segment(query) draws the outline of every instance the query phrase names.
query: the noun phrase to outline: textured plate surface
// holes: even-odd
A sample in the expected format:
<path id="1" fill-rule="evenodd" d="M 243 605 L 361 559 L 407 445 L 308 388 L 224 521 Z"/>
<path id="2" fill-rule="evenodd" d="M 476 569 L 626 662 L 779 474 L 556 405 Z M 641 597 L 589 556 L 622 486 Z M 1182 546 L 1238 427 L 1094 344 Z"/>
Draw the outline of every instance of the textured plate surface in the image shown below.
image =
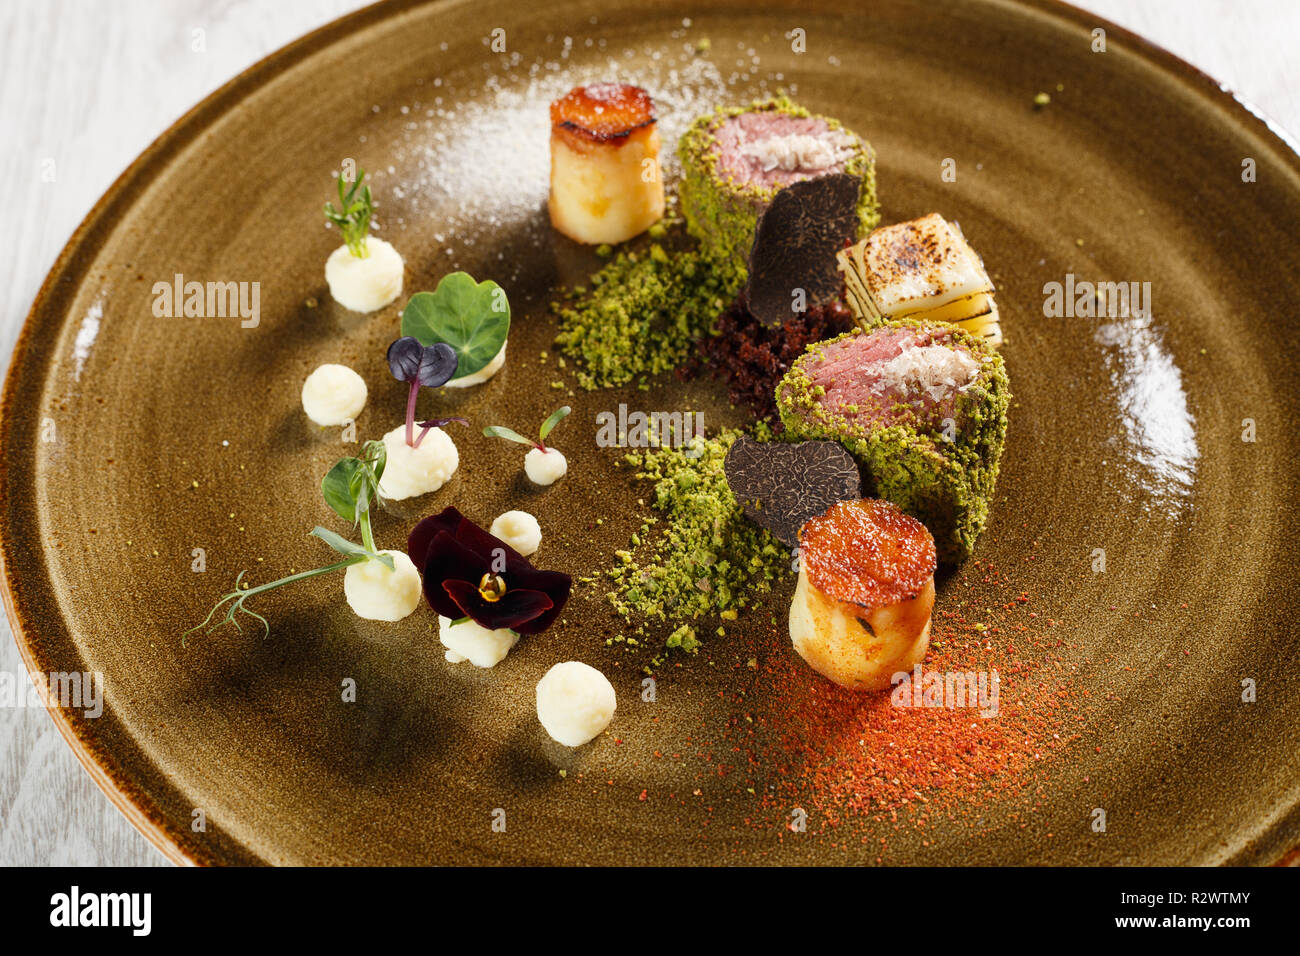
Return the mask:
<path id="1" fill-rule="evenodd" d="M 1044 2 L 709 3 L 500 3 L 491 1 L 374 7 L 316 32 L 248 71 L 187 115 L 128 170 L 79 229 L 41 291 L 18 346 L 3 405 L 3 549 L 7 611 L 32 670 L 102 672 L 107 708 L 95 721 L 65 708 L 53 716 L 94 777 L 144 833 L 176 859 L 241 863 L 603 862 L 1255 863 L 1279 860 L 1300 835 L 1294 507 L 1300 480 L 1300 379 L 1291 351 L 1300 282 L 1300 161 L 1268 129 L 1204 76 L 1116 27 L 1093 53 L 1093 18 Z M 382 233 L 406 255 L 408 294 L 457 266 L 504 283 L 516 311 L 508 365 L 489 386 L 437 400 L 479 424 L 537 422 L 560 401 L 548 306 L 558 285 L 579 282 L 598 262 L 546 227 L 546 102 L 568 86 L 600 76 L 642 83 L 657 97 L 666 144 L 700 110 L 782 88 L 873 141 L 886 223 L 938 210 L 959 221 L 998 283 L 1015 404 L 993 519 L 971 567 L 940 582 L 939 609 L 979 608 L 1023 595 L 1031 609 L 987 639 L 1049 662 L 1073 715 L 1021 791 L 900 825 L 897 815 L 857 815 L 829 828 L 814 809 L 803 835 L 785 828 L 793 803 L 771 797 L 799 768 L 749 759 L 748 725 L 780 738 L 792 729 L 790 686 L 809 682 L 780 627 L 792 582 L 697 655 L 662 671 L 654 703 L 641 700 L 642 657 L 604 642 L 619 631 L 595 589 L 578 592 L 562 626 L 521 646 L 491 672 L 445 664 L 424 609 L 397 626 L 360 622 L 341 601 L 341 581 L 320 579 L 262 602 L 274 634 L 224 631 L 181 648 L 179 635 L 244 568 L 261 580 L 320 562 L 323 549 L 304 532 L 327 517 L 314 489 L 345 444 L 305 422 L 297 399 L 303 376 L 326 360 L 352 364 L 372 387 L 360 437 L 377 437 L 401 420 L 404 393 L 383 366 L 398 306 L 361 318 L 329 300 L 321 266 L 338 239 L 320 221 L 334 171 L 348 157 L 373 173 Z M 510 506 L 537 512 L 547 533 L 538 563 L 583 575 L 606 566 L 640 524 L 639 487 L 593 439 L 598 410 L 703 409 L 710 425 L 742 421 L 715 384 L 662 377 L 647 391 L 579 392 L 555 442 L 571 457 L 570 477 L 544 492 L 526 486 L 513 448 L 460 431 L 461 471 L 436 497 L 395 505 L 376 528 L 381 546 L 399 546 L 414 518 L 452 503 L 484 524 Z M 621 704 L 610 734 L 578 752 L 551 745 L 534 718 L 533 685 L 552 663 L 578 657 L 611 675 Z M 174 277 L 260 283 L 260 321 L 154 316 L 152 285 Z M 1070 273 L 1082 280 L 1150 282 L 1151 318 L 1046 317 L 1043 286 Z M 504 29 L 506 53 L 491 50 L 493 29 Z"/>

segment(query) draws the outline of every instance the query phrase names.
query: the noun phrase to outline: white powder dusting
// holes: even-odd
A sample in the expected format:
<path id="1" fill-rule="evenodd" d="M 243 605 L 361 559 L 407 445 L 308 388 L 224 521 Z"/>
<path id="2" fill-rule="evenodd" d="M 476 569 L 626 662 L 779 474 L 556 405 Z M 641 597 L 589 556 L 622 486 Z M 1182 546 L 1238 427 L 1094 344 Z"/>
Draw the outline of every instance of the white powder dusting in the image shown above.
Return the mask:
<path id="1" fill-rule="evenodd" d="M 74 343 L 74 360 L 75 364 L 74 377 L 79 380 L 85 364 L 89 356 L 98 334 L 103 313 L 103 303 L 102 298 L 96 300 L 88 309 L 80 324 Z"/>
<path id="2" fill-rule="evenodd" d="M 745 143 L 740 150 L 743 155 L 755 161 L 765 173 L 777 169 L 787 172 L 823 170 L 848 161 L 854 155 L 849 137 L 838 131 L 833 130 L 821 137 L 804 134 L 790 134 L 767 137 Z"/>
<path id="3" fill-rule="evenodd" d="M 460 268 L 459 256 L 468 254 L 483 235 L 499 235 L 503 227 L 510 228 L 511 244 L 533 244 L 543 241 L 550 226 L 544 209 L 549 187 L 549 104 L 574 87 L 597 82 L 629 82 L 645 88 L 653 99 L 661 142 L 660 159 L 668 185 L 678 176 L 676 144 L 692 120 L 722 104 L 773 95 L 768 76 L 760 76 L 756 54 L 741 69 L 724 76 L 727 61 L 699 55 L 684 29 L 672 31 L 673 44 L 648 39 L 641 50 L 623 49 L 620 56 L 605 55 L 606 39 L 597 37 L 577 46 L 572 37 L 548 36 L 557 52 L 528 62 L 517 51 L 484 61 L 481 71 L 467 70 L 422 80 L 427 98 L 392 108 L 398 136 L 383 151 L 394 160 L 390 177 L 376 176 L 375 195 L 388 197 L 402 208 L 388 216 L 401 229 L 409 219 L 434 218 L 438 251 L 444 258 L 435 268 Z M 513 266 L 515 257 L 499 250 L 492 258 Z M 518 281 L 518 274 L 494 276 L 500 281 Z M 783 84 L 793 96 L 793 85 Z M 626 61 L 638 57 L 635 67 Z"/>
<path id="4" fill-rule="evenodd" d="M 942 401 L 954 391 L 967 387 L 978 376 L 979 362 L 966 352 L 939 345 L 929 345 L 904 350 L 898 355 L 878 366 L 879 377 L 873 385 L 873 391 L 882 392 L 887 390 L 903 393 L 913 390 L 925 391 L 936 403 Z"/>

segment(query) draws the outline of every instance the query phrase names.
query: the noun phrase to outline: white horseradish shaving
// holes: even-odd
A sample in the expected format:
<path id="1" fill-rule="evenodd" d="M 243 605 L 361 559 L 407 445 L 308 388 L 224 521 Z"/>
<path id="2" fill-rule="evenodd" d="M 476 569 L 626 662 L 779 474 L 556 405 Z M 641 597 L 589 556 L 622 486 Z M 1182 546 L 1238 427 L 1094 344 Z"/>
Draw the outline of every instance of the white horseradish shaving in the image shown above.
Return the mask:
<path id="1" fill-rule="evenodd" d="M 765 173 L 777 169 L 789 172 L 801 170 L 812 171 L 826 169 L 848 160 L 853 154 L 848 137 L 838 131 L 831 131 L 822 137 L 805 134 L 791 134 L 769 137 L 745 143 L 740 149 L 741 155 L 754 160 Z"/>
<path id="2" fill-rule="evenodd" d="M 913 390 L 925 391 L 934 401 L 941 401 L 951 393 L 968 387 L 978 374 L 979 362 L 966 352 L 940 345 L 928 345 L 904 350 L 898 355 L 880 365 L 877 370 L 878 376 L 871 389 L 878 393 L 889 391 L 904 393 Z"/>

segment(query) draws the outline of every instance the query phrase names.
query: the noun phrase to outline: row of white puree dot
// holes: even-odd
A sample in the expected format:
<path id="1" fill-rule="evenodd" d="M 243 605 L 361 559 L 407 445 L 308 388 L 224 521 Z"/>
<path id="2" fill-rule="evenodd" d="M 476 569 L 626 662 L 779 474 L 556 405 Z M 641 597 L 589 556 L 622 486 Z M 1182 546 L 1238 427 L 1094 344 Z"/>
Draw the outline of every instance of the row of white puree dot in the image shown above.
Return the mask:
<path id="1" fill-rule="evenodd" d="M 558 742 L 572 748 L 587 743 L 607 727 L 617 706 L 613 687 L 604 675 L 588 665 L 573 661 L 554 665 L 537 685 L 537 712 L 544 729 Z M 404 423 L 383 436 L 388 458 L 379 491 L 386 497 L 397 500 L 437 491 L 458 468 L 458 452 L 452 439 L 441 429 L 431 429 L 417 448 L 406 444 Z M 379 562 L 368 561 L 345 569 L 344 591 L 349 604 L 357 615 L 370 620 L 398 621 L 414 611 L 423 595 L 419 572 L 405 552 L 387 550 L 395 565 L 392 571 Z M 329 364 L 317 368 L 303 384 L 302 403 L 308 417 L 321 426 L 340 426 L 356 419 L 365 405 L 368 390 L 362 377 L 345 365 Z M 467 661 L 483 669 L 499 663 L 517 643 L 520 635 L 508 629 L 488 629 L 470 620 L 455 624 L 440 615 L 439 632 L 449 662 Z M 517 509 L 498 516 L 489 530 L 525 557 L 536 553 L 543 537 L 536 517 Z M 525 455 L 525 472 L 536 484 L 549 485 L 567 473 L 567 461 L 557 449 L 532 449 Z M 483 382 L 504 363 L 505 346 L 484 371 Z"/>

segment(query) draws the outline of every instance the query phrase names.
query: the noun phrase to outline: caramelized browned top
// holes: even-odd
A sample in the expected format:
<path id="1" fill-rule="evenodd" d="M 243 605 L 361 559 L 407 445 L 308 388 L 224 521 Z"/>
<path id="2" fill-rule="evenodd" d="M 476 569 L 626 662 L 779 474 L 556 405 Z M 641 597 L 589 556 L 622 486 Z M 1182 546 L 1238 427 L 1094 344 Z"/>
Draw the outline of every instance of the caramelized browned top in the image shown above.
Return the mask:
<path id="1" fill-rule="evenodd" d="M 937 561 L 933 537 L 920 521 L 903 513 L 896 505 L 881 499 L 836 502 L 827 512 L 806 522 L 800 532 L 800 562 L 811 584 L 827 597 L 873 611 L 914 597 L 933 576 Z"/>
<path id="2" fill-rule="evenodd" d="M 646 91 L 630 84 L 614 83 L 598 83 L 585 86 L 576 87 L 550 105 L 550 115 L 554 132 L 588 142 L 619 145 L 637 130 L 655 124 L 652 100 Z"/>

